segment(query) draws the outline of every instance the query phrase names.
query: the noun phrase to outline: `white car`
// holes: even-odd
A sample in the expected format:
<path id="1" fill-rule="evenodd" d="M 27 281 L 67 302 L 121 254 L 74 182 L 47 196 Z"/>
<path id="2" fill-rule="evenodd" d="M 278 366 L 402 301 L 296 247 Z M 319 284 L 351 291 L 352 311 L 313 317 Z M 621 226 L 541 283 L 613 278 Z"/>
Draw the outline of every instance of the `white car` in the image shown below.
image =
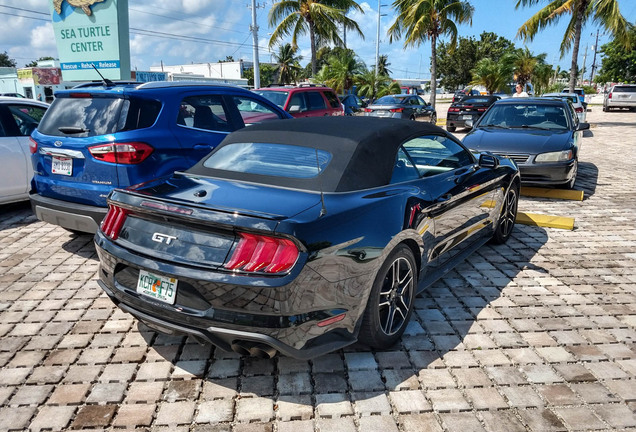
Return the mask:
<path id="1" fill-rule="evenodd" d="M 606 112 L 614 108 L 627 108 L 631 110 L 636 110 L 636 85 L 632 84 L 621 84 L 619 85 L 614 85 L 610 90 L 610 92 L 605 95 L 603 109 Z"/>
<path id="2" fill-rule="evenodd" d="M 0 97 L 0 159 L 2 166 L 0 173 L 0 204 L 28 200 L 29 185 L 33 175 L 33 171 L 29 146 L 31 132 L 36 128 L 49 105 L 45 103 L 23 98 L 7 97 Z"/>
<path id="3" fill-rule="evenodd" d="M 577 94 L 575 93 L 561 92 L 563 93 L 546 93 L 541 96 L 546 97 L 560 98 L 565 100 L 569 100 L 572 104 L 579 119 L 580 123 L 586 122 L 586 108 L 585 108 Z"/>

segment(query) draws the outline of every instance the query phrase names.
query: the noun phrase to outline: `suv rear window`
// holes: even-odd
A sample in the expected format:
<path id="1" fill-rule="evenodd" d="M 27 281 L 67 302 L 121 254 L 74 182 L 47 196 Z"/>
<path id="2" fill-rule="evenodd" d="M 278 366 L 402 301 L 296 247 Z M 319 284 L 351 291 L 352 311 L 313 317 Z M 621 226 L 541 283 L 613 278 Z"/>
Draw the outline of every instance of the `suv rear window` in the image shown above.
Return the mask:
<path id="1" fill-rule="evenodd" d="M 616 92 L 621 92 L 636 93 L 636 86 L 616 86 L 613 91 Z"/>
<path id="2" fill-rule="evenodd" d="M 325 91 L 324 93 L 329 103 L 332 108 L 339 108 L 340 106 L 340 102 L 337 96 L 333 93 L 329 91 Z"/>
<path id="3" fill-rule="evenodd" d="M 155 123 L 161 107 L 161 103 L 153 100 L 94 97 L 64 97 L 56 98 L 37 128 L 42 134 L 61 137 L 72 135 L 78 137 L 89 137 L 109 134 L 124 130 L 133 130 L 148 127 Z"/>

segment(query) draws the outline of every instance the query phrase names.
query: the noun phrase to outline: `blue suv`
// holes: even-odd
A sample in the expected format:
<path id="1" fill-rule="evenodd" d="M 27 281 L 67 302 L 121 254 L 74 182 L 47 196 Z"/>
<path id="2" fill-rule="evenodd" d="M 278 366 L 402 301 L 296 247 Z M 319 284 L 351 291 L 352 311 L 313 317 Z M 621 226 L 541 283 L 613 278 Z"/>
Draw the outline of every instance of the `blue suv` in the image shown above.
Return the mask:
<path id="1" fill-rule="evenodd" d="M 270 101 L 250 91 L 235 86 L 185 82 L 153 82 L 141 84 L 118 84 L 79 88 L 57 92 L 55 100 L 32 135 L 30 147 L 34 172 L 30 195 L 31 205 L 38 219 L 75 231 L 95 233 L 107 211 L 106 197 L 114 187 L 124 188 L 171 174 L 175 171 L 189 168 L 214 148 L 231 132 L 254 123 L 275 119 L 287 119 L 292 117 Z"/>

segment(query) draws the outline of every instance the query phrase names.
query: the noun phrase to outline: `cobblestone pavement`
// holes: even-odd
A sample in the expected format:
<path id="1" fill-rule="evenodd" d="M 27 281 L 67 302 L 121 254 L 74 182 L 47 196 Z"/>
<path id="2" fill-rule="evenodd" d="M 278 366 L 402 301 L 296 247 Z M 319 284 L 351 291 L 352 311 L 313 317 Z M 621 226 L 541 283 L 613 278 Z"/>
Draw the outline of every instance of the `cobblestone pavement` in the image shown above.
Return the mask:
<path id="1" fill-rule="evenodd" d="M 413 320 L 400 344 L 385 352 L 373 352 L 358 346 L 305 362 L 279 356 L 271 360 L 244 358 L 183 338 L 157 335 L 114 307 L 96 284 L 98 266 L 91 236 L 77 236 L 35 219 L 27 205 L 0 206 L 0 430 L 63 430 L 67 429 L 181 431 L 339 431 L 486 431 L 636 430 L 636 156 L 636 113 L 603 113 L 597 105 L 587 116 L 594 126 L 583 142 L 578 187 L 585 190 L 584 202 L 522 198 L 519 208 L 524 211 L 576 217 L 575 231 L 518 226 L 506 246 L 484 247 L 417 300 Z"/>

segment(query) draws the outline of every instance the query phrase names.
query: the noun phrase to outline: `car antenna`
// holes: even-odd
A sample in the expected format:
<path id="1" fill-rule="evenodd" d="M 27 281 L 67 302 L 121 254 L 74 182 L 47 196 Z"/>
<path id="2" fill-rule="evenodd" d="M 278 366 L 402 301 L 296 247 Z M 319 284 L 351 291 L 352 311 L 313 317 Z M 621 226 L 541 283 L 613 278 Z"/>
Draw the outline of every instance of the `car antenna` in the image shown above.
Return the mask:
<path id="1" fill-rule="evenodd" d="M 99 75 L 106 86 L 114 86 L 114 83 L 110 80 L 104 77 L 99 71 L 96 66 L 92 63 L 91 64 L 91 65 Z"/>
<path id="2" fill-rule="evenodd" d="M 324 199 L 324 194 L 322 184 L 322 180 L 320 176 L 321 172 L 321 171 L 317 149 L 318 148 L 314 148 L 315 152 L 317 165 L 318 173 L 318 177 L 320 190 L 321 204 L 321 210 L 319 216 L 320 217 L 324 216 L 327 212 Z"/>

